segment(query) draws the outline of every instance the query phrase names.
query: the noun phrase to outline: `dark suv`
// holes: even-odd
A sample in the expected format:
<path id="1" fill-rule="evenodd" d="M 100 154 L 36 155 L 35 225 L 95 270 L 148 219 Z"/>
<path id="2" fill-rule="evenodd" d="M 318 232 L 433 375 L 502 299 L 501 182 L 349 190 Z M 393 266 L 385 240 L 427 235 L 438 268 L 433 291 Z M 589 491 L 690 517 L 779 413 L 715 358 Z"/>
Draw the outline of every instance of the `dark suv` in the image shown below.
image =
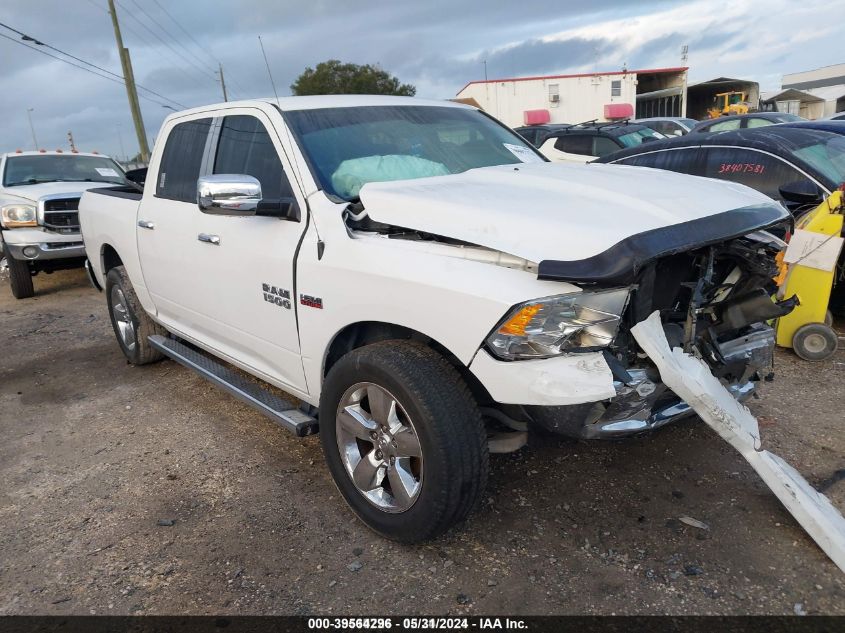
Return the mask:
<path id="1" fill-rule="evenodd" d="M 553 161 L 562 161 L 587 162 L 599 157 L 607 156 L 623 149 L 637 146 L 645 142 L 663 140 L 665 136 L 644 125 L 627 121 L 600 123 L 591 121 L 585 123 L 563 126 L 548 131 L 537 139 L 534 143 L 546 157 Z M 519 128 L 518 133 L 525 135 Z"/>
<path id="2" fill-rule="evenodd" d="M 533 125 L 514 128 L 515 131 L 536 147 L 539 147 L 548 134 L 567 128 L 572 127 L 572 124 L 543 124 L 539 125 Z"/>

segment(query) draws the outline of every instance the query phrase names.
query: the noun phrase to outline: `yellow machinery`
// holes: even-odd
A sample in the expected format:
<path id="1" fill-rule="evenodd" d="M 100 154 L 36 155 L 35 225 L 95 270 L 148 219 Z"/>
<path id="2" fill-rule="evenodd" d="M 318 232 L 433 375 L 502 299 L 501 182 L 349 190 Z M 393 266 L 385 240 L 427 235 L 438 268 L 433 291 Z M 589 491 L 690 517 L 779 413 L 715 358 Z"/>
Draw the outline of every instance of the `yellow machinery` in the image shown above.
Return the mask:
<path id="1" fill-rule="evenodd" d="M 777 322 L 777 345 L 793 349 L 798 356 L 806 360 L 823 360 L 829 357 L 837 350 L 838 336 L 831 326 L 828 307 L 836 269 L 827 271 L 802 265 L 798 262 L 783 266 L 783 252 L 777 256 L 782 271 L 777 280 L 781 287 L 778 295 L 782 298 L 797 295 L 800 303 L 787 315 L 779 318 Z M 845 193 L 839 190 L 796 222 L 796 228 L 829 236 L 841 236 L 843 227 L 843 214 L 845 210 Z"/>
<path id="2" fill-rule="evenodd" d="M 714 107 L 708 109 L 708 114 L 711 119 L 729 115 L 747 114 L 749 111 L 749 105 L 747 102 L 747 93 L 736 91 L 715 94 L 714 100 Z"/>

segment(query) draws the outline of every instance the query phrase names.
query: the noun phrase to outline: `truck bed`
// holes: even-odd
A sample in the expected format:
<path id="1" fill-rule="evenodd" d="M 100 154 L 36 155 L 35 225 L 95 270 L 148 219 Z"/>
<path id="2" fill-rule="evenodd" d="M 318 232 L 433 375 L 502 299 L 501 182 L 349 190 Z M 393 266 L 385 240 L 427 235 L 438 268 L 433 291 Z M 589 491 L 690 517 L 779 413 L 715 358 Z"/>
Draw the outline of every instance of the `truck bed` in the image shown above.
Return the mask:
<path id="1" fill-rule="evenodd" d="M 94 275 L 101 287 L 105 287 L 104 266 L 104 258 L 111 252 L 117 253 L 133 280 L 142 280 L 136 245 L 136 227 L 137 215 L 143 193 L 136 188 L 129 186 L 115 186 L 92 189 L 84 193 L 79 204 L 79 214 L 80 224 L 87 255 Z M 139 293 L 143 302 L 146 296 L 142 288 Z"/>

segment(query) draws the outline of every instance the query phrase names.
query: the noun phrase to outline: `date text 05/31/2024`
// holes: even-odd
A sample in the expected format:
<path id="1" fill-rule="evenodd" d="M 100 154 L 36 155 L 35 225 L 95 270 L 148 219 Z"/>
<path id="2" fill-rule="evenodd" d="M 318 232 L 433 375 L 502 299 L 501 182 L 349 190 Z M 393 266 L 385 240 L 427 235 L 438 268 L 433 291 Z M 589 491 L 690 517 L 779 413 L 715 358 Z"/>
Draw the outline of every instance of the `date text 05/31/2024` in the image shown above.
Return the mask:
<path id="1" fill-rule="evenodd" d="M 372 618 L 309 618 L 307 624 L 309 630 L 338 630 L 363 629 L 386 630 L 392 629 L 401 630 L 467 630 L 471 629 L 482 630 L 524 630 L 528 628 L 527 623 L 520 619 L 492 617 L 457 618 L 435 617 L 411 617 L 399 619 L 374 617 Z"/>

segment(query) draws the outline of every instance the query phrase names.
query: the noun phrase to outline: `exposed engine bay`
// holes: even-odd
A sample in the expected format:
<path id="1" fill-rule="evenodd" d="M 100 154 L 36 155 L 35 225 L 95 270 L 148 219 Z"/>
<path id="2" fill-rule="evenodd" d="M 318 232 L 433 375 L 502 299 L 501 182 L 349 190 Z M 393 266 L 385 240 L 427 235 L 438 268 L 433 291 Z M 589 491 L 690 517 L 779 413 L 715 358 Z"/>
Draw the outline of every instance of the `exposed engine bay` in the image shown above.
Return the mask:
<path id="1" fill-rule="evenodd" d="M 770 300 L 776 289 L 773 279 L 778 272 L 774 257 L 783 246 L 780 241 L 766 233 L 759 232 L 742 238 L 662 258 L 646 266 L 639 275 L 619 334 L 610 349 L 624 367 L 636 364 L 641 353 L 630 335 L 630 328 L 646 318 L 653 310 L 658 310 L 670 345 L 698 355 L 708 363 L 716 376 L 730 382 L 766 378 L 770 372 L 772 347 L 763 344 L 769 337 L 771 329 L 765 322 L 791 312 L 796 300 L 792 298 L 776 303 Z"/>
<path id="2" fill-rule="evenodd" d="M 691 409 L 662 383 L 658 372 L 633 338 L 631 328 L 657 310 L 670 346 L 680 348 L 706 362 L 713 373 L 739 401 L 746 399 L 754 392 L 755 382 L 772 378 L 775 331 L 767 322 L 790 312 L 797 303 L 796 297 L 775 303 L 771 298 L 775 291 L 774 277 L 778 274 L 774 256 L 784 246 L 780 240 L 763 231 L 729 241 L 663 257 L 646 265 L 638 275 L 617 336 L 604 355 L 614 375 L 617 397 L 608 402 L 572 407 L 526 407 L 531 420 L 549 431 L 582 438 L 618 437 L 656 428 L 691 413 Z"/>

